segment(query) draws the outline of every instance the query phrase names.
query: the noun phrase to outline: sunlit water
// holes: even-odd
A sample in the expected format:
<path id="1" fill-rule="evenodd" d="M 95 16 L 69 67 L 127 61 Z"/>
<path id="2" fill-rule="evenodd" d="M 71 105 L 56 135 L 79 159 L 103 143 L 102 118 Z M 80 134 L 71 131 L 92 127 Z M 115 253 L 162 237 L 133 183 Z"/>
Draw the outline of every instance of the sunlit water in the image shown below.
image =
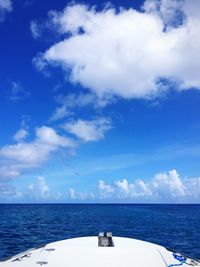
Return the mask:
<path id="1" fill-rule="evenodd" d="M 131 205 L 123 204 L 119 205 L 109 204 L 58 204 L 18 205 L 2 205 L 0 207 L 0 259 L 16 254 L 27 249 L 54 241 L 75 237 L 97 235 L 102 231 L 110 231 L 116 236 L 122 236 L 145 240 L 165 246 L 182 252 L 195 258 L 200 259 L 200 205 Z"/>

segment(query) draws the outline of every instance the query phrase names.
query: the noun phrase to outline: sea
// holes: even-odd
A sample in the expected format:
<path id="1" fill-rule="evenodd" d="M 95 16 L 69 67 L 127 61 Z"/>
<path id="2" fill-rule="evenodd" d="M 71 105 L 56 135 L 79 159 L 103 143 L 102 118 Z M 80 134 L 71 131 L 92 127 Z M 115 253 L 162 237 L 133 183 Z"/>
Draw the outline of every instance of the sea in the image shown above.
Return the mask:
<path id="1" fill-rule="evenodd" d="M 97 236 L 99 232 L 111 232 L 115 236 L 128 237 L 152 242 L 183 253 L 196 259 L 200 259 L 200 205 L 186 204 L 188 205 L 148 204 L 0 204 L 0 260 L 31 248 L 36 247 L 51 242 L 69 238 L 88 236 Z"/>

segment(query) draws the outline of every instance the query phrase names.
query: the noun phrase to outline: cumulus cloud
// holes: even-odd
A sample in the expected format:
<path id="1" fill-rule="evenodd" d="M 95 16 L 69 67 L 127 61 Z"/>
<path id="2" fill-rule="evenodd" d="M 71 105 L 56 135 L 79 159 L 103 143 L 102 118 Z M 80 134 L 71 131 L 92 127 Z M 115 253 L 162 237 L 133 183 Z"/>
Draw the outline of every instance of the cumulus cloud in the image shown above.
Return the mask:
<path id="1" fill-rule="evenodd" d="M 34 201 L 38 202 L 38 201 L 42 202 L 61 201 L 63 200 L 63 194 L 60 192 L 56 192 L 51 190 L 44 176 L 38 176 L 35 182 L 31 184 L 30 183 L 26 189 L 27 194 L 27 196 L 25 192 L 24 196 L 27 202 L 27 199 L 32 202 Z"/>
<path id="2" fill-rule="evenodd" d="M 98 188 L 100 193 L 100 197 L 104 199 L 105 198 L 109 198 L 111 195 L 112 197 L 112 195 L 115 190 L 113 186 L 105 183 L 103 180 L 100 180 L 98 186 Z"/>
<path id="3" fill-rule="evenodd" d="M 37 199 L 46 199 L 50 197 L 50 189 L 46 182 L 45 177 L 41 176 L 38 176 L 37 178 L 37 182 L 35 184 L 31 184 L 28 186 L 29 196 L 30 197 Z"/>
<path id="4" fill-rule="evenodd" d="M 143 198 L 145 199 L 151 197 L 153 195 L 149 185 L 145 183 L 145 182 L 141 180 L 137 180 L 133 183 L 130 183 L 125 179 L 121 180 L 119 180 L 115 181 L 113 185 L 105 184 L 105 182 L 100 180 L 99 185 L 100 185 L 101 182 L 102 186 L 99 186 L 100 195 L 100 197 L 105 198 L 111 197 L 115 199 L 139 199 Z"/>
<path id="5" fill-rule="evenodd" d="M 176 170 L 172 170 L 167 173 L 162 173 L 156 174 L 153 180 L 153 186 L 155 189 L 157 194 L 162 196 L 163 197 L 170 195 L 173 197 L 179 197 L 185 196 L 186 192 L 185 191 L 185 187 L 179 176 L 179 175 Z"/>
<path id="6" fill-rule="evenodd" d="M 129 197 L 134 198 L 139 198 L 144 197 L 144 198 L 148 197 L 152 197 L 152 192 L 148 184 L 141 180 L 137 180 L 135 183 L 131 184 L 125 179 L 124 179 L 121 181 L 119 180 L 115 182 L 115 186 L 118 192 L 117 198 L 125 198 Z"/>
<path id="7" fill-rule="evenodd" d="M 24 142 L 20 141 L 15 144 L 11 145 L 7 145 L 1 148 L 0 149 L 0 177 L 5 179 L 12 178 L 18 176 L 22 173 L 34 168 L 39 167 L 43 163 L 47 161 L 52 153 L 57 151 L 62 148 L 72 149 L 76 147 L 76 143 L 71 139 L 67 137 L 62 136 L 56 133 L 56 131 L 52 128 L 43 126 L 36 129 L 36 136 L 34 140 L 29 142 Z"/>
<path id="8" fill-rule="evenodd" d="M 98 187 L 99 188 L 100 198 L 105 199 L 114 199 L 134 201 L 160 202 L 165 201 L 163 202 L 169 201 L 175 202 L 194 201 L 198 201 L 200 197 L 200 178 L 187 178 L 181 179 L 177 171 L 176 170 L 172 170 L 168 172 L 163 172 L 156 174 L 153 178 L 148 181 L 146 181 L 139 179 L 133 182 L 134 183 L 130 183 L 125 179 L 116 181 L 112 184 L 108 184 L 104 181 L 100 179 Z"/>
<path id="9" fill-rule="evenodd" d="M 12 2 L 9 0 L 0 0 L 0 22 L 4 20 L 5 16 L 5 15 L 7 12 L 11 12 L 13 8 L 12 6 Z"/>
<path id="10" fill-rule="evenodd" d="M 71 188 L 68 190 L 68 192 L 69 198 L 72 199 L 76 199 L 76 193 L 75 189 Z"/>
<path id="11" fill-rule="evenodd" d="M 108 96 L 119 96 L 125 98 L 148 98 L 158 96 L 168 89 L 168 84 L 176 84 L 176 88 L 180 90 L 195 88 L 200 89 L 200 83 L 199 73 L 200 65 L 200 61 L 198 57 L 200 53 L 200 16 L 198 12 L 200 5 L 198 0 L 155 0 L 157 1 L 147 0 L 144 4 L 143 11 L 137 11 L 132 8 L 117 11 L 113 8 L 108 8 L 98 12 L 94 7 L 90 8 L 85 5 L 76 4 L 67 6 L 63 12 L 52 12 L 51 18 L 53 23 L 59 27 L 59 32 L 65 34 L 66 38 L 50 47 L 40 58 L 41 65 L 54 64 L 63 68 L 63 70 L 70 74 L 70 80 L 75 83 L 79 83 L 84 87 L 88 88 L 101 98 Z"/>
<path id="12" fill-rule="evenodd" d="M 63 128 L 70 133 L 74 135 L 80 139 L 86 142 L 93 141 L 97 141 L 103 138 L 104 138 L 105 131 L 106 132 L 111 128 L 111 124 L 109 119 L 103 118 L 97 118 L 99 119 L 88 121 L 89 120 L 84 120 L 78 119 L 80 120 L 70 122 L 63 125 Z"/>
<path id="13" fill-rule="evenodd" d="M 48 195 L 50 190 L 47 184 L 46 183 L 45 178 L 41 176 L 39 176 L 38 179 L 38 186 L 41 197 L 44 198 L 48 197 Z"/>

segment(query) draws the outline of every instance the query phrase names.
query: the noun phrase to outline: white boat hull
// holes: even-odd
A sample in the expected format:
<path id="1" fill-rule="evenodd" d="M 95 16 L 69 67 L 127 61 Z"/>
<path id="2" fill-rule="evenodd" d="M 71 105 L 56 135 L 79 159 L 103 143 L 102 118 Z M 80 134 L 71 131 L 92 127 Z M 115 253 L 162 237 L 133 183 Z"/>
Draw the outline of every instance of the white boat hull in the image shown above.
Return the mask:
<path id="1" fill-rule="evenodd" d="M 0 267 L 34 267 L 38 266 L 47 267 L 118 267 L 168 267 L 179 266 L 188 267 L 188 264 L 192 266 L 200 266 L 199 262 L 186 257 L 184 261 L 176 258 L 174 253 L 161 246 L 147 242 L 129 238 L 115 237 L 112 238 L 114 247 L 98 247 L 98 237 L 83 237 L 79 238 L 69 239 L 48 244 L 45 246 L 37 249 L 33 249 L 17 255 L 4 262 L 0 262 Z"/>

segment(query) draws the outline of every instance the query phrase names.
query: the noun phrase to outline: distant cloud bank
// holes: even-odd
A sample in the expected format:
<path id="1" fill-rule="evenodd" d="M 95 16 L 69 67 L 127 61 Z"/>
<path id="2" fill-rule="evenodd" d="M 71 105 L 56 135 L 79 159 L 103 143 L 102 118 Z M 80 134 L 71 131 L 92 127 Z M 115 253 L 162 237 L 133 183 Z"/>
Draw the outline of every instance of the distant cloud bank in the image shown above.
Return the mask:
<path id="1" fill-rule="evenodd" d="M 107 203 L 111 202 L 122 203 L 199 203 L 200 197 L 200 177 L 192 178 L 184 177 L 186 178 L 181 178 L 176 169 L 165 172 L 161 172 L 156 174 L 147 181 L 140 179 L 134 179 L 131 183 L 127 179 L 117 180 L 114 183 L 110 184 L 103 180 L 100 180 L 94 191 L 79 191 L 74 188 L 65 188 L 65 190 L 61 192 L 56 192 L 50 188 L 46 179 L 42 176 L 38 176 L 34 183 L 28 185 L 28 187 L 23 192 L 17 192 L 13 186 L 7 182 L 8 183 L 0 183 L 0 200 L 19 201 L 19 202 L 24 200 L 34 202 L 50 202 L 54 201 L 63 202 L 86 202 L 93 203 L 98 202 Z"/>
<path id="2" fill-rule="evenodd" d="M 192 201 L 199 201 L 200 197 L 200 178 L 180 178 L 178 173 L 175 169 L 167 172 L 162 172 L 155 174 L 153 178 L 147 181 L 140 179 L 136 179 L 133 183 L 129 183 L 126 179 L 121 180 L 117 180 L 114 184 L 108 184 L 100 179 L 99 184 L 99 190 L 101 199 L 108 199 L 137 201 L 148 202 L 176 202 L 178 203 Z"/>

